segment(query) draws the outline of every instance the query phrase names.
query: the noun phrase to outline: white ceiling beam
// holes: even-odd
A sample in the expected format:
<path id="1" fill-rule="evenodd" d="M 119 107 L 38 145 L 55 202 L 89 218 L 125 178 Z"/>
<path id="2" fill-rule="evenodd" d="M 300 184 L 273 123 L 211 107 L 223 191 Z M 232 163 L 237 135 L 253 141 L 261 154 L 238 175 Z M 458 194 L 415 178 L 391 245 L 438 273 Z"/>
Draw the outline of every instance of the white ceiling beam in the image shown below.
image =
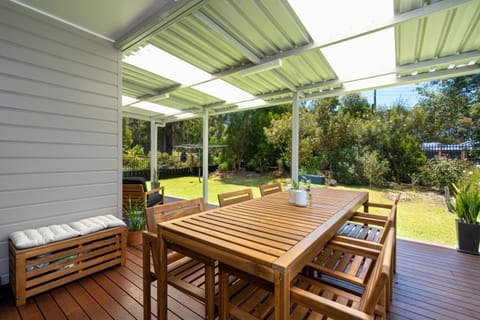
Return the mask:
<path id="1" fill-rule="evenodd" d="M 473 51 L 461 54 L 448 56 L 435 59 L 428 60 L 416 63 L 403 65 L 396 68 L 396 73 L 402 73 L 406 72 L 420 70 L 418 69 L 431 68 L 440 65 L 456 63 L 467 60 L 476 60 L 480 59 L 480 50 L 475 50 L 477 51 Z"/>
<path id="2" fill-rule="evenodd" d="M 167 28 L 203 6 L 209 1 L 207 0 L 168 0 L 165 5 L 145 19 L 123 35 L 116 39 L 114 46 L 125 53 L 127 51 L 146 42 L 157 33 Z"/>
<path id="3" fill-rule="evenodd" d="M 480 65 L 473 65 L 459 68 L 449 69 L 432 72 L 427 72 L 412 76 L 407 76 L 395 79 L 387 84 L 383 85 L 368 86 L 354 90 L 348 90 L 344 88 L 335 89 L 330 91 L 305 95 L 301 100 L 309 100 L 328 97 L 342 95 L 376 89 L 418 83 L 451 78 L 480 73 Z"/>
<path id="4" fill-rule="evenodd" d="M 256 64 L 260 61 L 260 58 L 255 55 L 252 51 L 247 48 L 241 43 L 208 17 L 199 11 L 197 11 L 192 15 L 199 20 L 209 28 L 215 32 L 219 35 L 230 44 L 240 51 L 251 61 Z"/>

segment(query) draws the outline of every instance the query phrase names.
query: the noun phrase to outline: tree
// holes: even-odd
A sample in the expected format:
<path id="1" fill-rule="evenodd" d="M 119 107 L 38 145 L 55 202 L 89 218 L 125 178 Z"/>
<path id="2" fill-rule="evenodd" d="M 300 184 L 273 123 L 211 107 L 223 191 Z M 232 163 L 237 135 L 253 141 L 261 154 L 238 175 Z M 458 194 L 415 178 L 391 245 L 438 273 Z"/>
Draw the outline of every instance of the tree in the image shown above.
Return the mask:
<path id="1" fill-rule="evenodd" d="M 420 107 L 424 109 L 428 117 L 428 121 L 431 128 L 429 139 L 435 141 L 446 143 L 461 143 L 471 139 L 478 139 L 480 136 L 480 120 L 479 116 L 480 100 L 480 74 L 466 76 L 443 80 L 433 81 L 417 89 L 422 96 L 420 103 Z"/>
<path id="2" fill-rule="evenodd" d="M 411 111 L 403 106 L 399 105 L 393 108 L 379 110 L 371 120 L 364 122 L 365 129 L 363 140 L 364 145 L 370 150 L 378 150 L 380 155 L 388 160 L 394 175 L 395 181 L 400 182 L 404 182 L 409 181 L 411 174 L 418 171 L 418 168 L 425 163 L 426 158 L 420 147 L 420 142 L 415 134 L 418 130 L 416 126 L 419 120 L 411 116 Z"/>
<path id="3" fill-rule="evenodd" d="M 132 132 L 129 127 L 129 119 L 124 117 L 123 119 L 122 117 L 122 136 L 123 134 L 122 141 L 122 148 L 124 154 L 128 149 L 132 148 L 133 141 L 133 137 Z"/>
<path id="4" fill-rule="evenodd" d="M 274 166 L 279 155 L 279 150 L 272 145 L 267 139 L 264 130 L 273 120 L 275 112 L 281 113 L 286 107 L 281 106 L 276 107 L 233 113 L 226 115 L 226 119 L 225 142 L 227 146 L 223 152 L 223 161 L 228 157 L 232 164 L 234 169 L 238 170 L 243 166 L 247 166 L 251 169 L 261 171 L 265 171 L 269 166 Z"/>
<path id="5" fill-rule="evenodd" d="M 378 186 L 382 186 L 385 181 L 384 175 L 389 172 L 389 165 L 387 160 L 379 158 L 379 153 L 375 150 L 376 151 L 367 152 L 363 155 L 361 159 L 363 166 L 363 173 L 369 183 L 370 189 L 374 185 Z"/>

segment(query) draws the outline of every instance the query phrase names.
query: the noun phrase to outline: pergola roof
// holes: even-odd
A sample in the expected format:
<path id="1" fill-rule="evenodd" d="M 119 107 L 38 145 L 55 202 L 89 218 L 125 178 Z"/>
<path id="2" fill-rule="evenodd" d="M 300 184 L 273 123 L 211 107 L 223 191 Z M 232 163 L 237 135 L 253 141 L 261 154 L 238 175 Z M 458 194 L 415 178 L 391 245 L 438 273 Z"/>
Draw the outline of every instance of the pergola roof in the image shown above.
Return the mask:
<path id="1" fill-rule="evenodd" d="M 19 3 L 61 19 L 108 39 L 124 52 L 123 77 L 124 115 L 147 120 L 156 120 L 159 124 L 200 116 L 206 107 L 210 114 L 230 112 L 291 102 L 294 92 L 303 100 L 452 77 L 480 72 L 480 0 L 371 0 L 365 1 L 253 0 L 167 1 L 91 0 L 78 2 L 74 0 L 14 0 Z"/>

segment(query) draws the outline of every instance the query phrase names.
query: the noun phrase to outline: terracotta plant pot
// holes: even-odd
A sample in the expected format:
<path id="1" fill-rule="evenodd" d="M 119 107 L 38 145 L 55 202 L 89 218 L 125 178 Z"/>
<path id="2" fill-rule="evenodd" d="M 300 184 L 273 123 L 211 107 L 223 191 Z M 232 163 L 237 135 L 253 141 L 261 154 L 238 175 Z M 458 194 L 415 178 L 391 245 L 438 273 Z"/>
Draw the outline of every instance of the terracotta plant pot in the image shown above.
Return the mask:
<path id="1" fill-rule="evenodd" d="M 142 244 L 143 242 L 143 237 L 142 235 L 143 231 L 133 231 L 129 230 L 127 233 L 127 244 L 131 246 L 138 246 Z"/>

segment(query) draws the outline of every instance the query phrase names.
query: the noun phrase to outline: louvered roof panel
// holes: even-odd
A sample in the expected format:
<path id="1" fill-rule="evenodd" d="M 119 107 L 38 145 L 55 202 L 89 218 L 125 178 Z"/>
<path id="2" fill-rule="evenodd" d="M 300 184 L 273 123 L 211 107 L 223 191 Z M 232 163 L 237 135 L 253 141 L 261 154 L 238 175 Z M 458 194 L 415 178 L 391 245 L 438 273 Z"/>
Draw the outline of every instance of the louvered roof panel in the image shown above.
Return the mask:
<path id="1" fill-rule="evenodd" d="M 480 49 L 480 10 L 480 1 L 473 1 L 466 4 L 426 16 L 420 19 L 410 21 L 401 24 L 396 27 L 396 40 L 397 64 L 402 65 L 409 64 L 456 55 Z M 412 8 L 419 1 L 411 1 L 409 6 L 402 6 L 401 8 L 406 10 Z"/>
<path id="2" fill-rule="evenodd" d="M 160 76 L 156 74 L 140 68 L 134 66 L 127 63 L 123 63 L 122 73 L 123 81 L 129 82 L 139 86 L 141 86 L 151 90 L 159 90 L 168 88 L 173 86 L 178 83 Z M 146 92 L 143 93 L 146 94 Z"/>

